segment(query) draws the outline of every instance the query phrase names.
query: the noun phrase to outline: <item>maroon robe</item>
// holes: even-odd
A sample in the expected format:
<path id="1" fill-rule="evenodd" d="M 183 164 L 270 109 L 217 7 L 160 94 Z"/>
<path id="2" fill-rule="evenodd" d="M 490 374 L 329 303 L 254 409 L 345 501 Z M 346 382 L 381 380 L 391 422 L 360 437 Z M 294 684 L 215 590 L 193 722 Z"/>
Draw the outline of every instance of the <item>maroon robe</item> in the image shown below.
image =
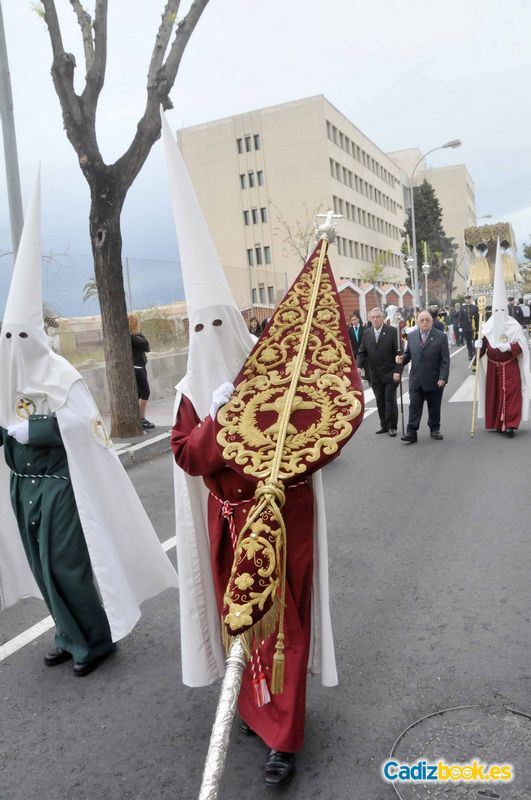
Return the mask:
<path id="1" fill-rule="evenodd" d="M 485 409 L 485 428 L 505 431 L 508 428 L 517 429 L 521 421 L 522 409 L 522 386 L 518 358 L 522 351 L 519 343 L 511 343 L 511 351 L 503 352 L 492 347 L 484 336 L 481 357 L 486 353 L 487 358 Z"/>
<path id="2" fill-rule="evenodd" d="M 307 481 L 297 481 L 286 490 L 286 502 L 282 509 L 287 532 L 287 567 L 285 629 L 285 672 L 284 689 L 281 694 L 271 695 L 271 702 L 258 708 L 253 690 L 251 664 L 245 668 L 239 700 L 239 715 L 269 747 L 284 752 L 296 752 L 303 747 L 306 685 L 311 629 L 311 599 L 313 568 L 313 494 Z M 223 595 L 229 581 L 233 558 L 233 552 L 227 519 L 222 514 L 225 502 L 225 513 L 232 512 L 237 532 L 241 531 L 254 500 L 255 482 L 244 478 L 225 463 L 215 439 L 214 425 L 209 415 L 201 423 L 189 399 L 182 396 L 171 440 L 175 461 L 185 472 L 193 476 L 202 476 L 210 493 L 208 501 L 208 519 L 212 568 L 220 616 L 223 605 Z M 258 645 L 269 688 L 275 641 L 274 635 Z"/>

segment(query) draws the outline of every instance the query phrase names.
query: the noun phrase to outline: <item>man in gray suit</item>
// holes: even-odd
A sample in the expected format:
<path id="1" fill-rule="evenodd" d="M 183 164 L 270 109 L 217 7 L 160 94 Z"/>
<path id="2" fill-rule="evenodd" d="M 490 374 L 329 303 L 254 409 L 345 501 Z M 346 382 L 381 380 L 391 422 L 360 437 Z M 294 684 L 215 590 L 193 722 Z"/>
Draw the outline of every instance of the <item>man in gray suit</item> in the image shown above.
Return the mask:
<path id="1" fill-rule="evenodd" d="M 450 364 L 449 348 L 446 334 L 433 327 L 433 319 L 429 311 L 423 309 L 417 317 L 418 328 L 409 335 L 407 349 L 403 356 L 398 355 L 395 360 L 398 365 L 412 364 L 409 379 L 409 388 L 410 404 L 408 425 L 406 434 L 400 438 L 408 444 L 417 443 L 417 433 L 421 419 L 424 401 L 428 404 L 428 423 L 431 438 L 438 440 L 444 439 L 440 429 L 440 413 L 443 390 L 448 381 Z"/>

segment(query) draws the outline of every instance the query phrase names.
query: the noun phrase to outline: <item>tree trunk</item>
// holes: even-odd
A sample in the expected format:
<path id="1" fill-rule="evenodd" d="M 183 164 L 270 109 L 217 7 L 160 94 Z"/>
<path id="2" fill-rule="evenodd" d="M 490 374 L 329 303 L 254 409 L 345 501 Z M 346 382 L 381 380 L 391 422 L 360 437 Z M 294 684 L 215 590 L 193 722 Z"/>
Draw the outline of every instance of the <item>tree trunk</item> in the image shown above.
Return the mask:
<path id="1" fill-rule="evenodd" d="M 127 313 L 123 283 L 123 273 L 121 256 L 122 244 L 120 217 L 124 197 L 118 193 L 107 176 L 93 182 L 91 186 L 91 207 L 89 221 L 95 272 L 102 318 L 104 352 L 111 405 L 111 437 L 120 438 L 142 435 L 137 397 L 138 397 L 133 365 L 131 342 L 128 330 Z"/>

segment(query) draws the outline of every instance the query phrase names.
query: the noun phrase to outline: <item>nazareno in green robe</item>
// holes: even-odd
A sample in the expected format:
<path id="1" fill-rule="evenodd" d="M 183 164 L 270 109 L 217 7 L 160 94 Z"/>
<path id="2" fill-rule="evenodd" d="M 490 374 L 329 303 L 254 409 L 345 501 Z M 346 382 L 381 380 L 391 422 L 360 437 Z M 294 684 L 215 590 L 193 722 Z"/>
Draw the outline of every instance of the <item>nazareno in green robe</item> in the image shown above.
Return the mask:
<path id="1" fill-rule="evenodd" d="M 0 428 L 5 460 L 11 472 L 10 488 L 11 500 L 26 555 L 34 577 L 56 625 L 55 645 L 71 653 L 76 661 L 83 663 L 103 655 L 113 649 L 109 625 L 94 582 L 90 560 L 73 493 L 67 458 L 56 417 L 50 415 L 34 415 L 29 418 L 29 443 L 22 446 L 4 428 Z"/>

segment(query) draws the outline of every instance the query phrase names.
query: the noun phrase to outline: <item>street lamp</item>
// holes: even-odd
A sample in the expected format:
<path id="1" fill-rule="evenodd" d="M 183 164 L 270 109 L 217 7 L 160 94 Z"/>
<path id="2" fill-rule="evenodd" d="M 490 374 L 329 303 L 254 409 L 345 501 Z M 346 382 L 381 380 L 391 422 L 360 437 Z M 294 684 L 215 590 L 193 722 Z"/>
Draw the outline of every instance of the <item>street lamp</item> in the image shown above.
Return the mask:
<path id="1" fill-rule="evenodd" d="M 409 178 L 409 187 L 411 215 L 412 240 L 413 250 L 413 286 L 415 297 L 415 305 L 420 306 L 418 278 L 418 268 L 416 238 L 414 201 L 413 179 L 416 171 L 421 162 L 430 154 L 440 149 L 445 149 L 449 148 L 454 149 L 461 146 L 461 140 L 457 139 L 453 139 L 440 146 L 434 148 L 422 155 L 416 164 Z"/>
<path id="2" fill-rule="evenodd" d="M 422 266 L 422 270 L 424 277 L 425 282 L 424 301 L 425 308 L 429 307 L 428 306 L 428 277 L 430 273 L 431 267 L 429 263 L 425 262 Z"/>

